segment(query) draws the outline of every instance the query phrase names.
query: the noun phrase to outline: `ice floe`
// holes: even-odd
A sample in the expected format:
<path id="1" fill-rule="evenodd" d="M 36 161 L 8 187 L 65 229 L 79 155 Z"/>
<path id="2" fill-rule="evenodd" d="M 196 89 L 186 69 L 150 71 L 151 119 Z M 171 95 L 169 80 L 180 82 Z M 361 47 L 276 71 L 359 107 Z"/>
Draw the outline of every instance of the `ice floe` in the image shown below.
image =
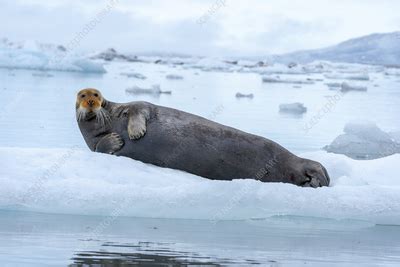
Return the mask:
<path id="1" fill-rule="evenodd" d="M 386 158 L 370 161 L 356 161 L 341 155 L 330 154 L 321 151 L 301 155 L 321 162 L 326 166 L 331 177 L 332 185 L 328 187 L 315 189 L 298 187 L 290 184 L 272 183 L 264 183 L 253 180 L 213 181 L 179 171 L 157 167 L 127 158 L 90 152 L 86 150 L 68 149 L 0 148 L 0 209 L 26 210 L 51 213 L 111 215 L 117 209 L 120 215 L 142 217 L 222 220 L 260 218 L 265 218 L 276 215 L 308 216 L 339 219 L 358 219 L 384 224 L 400 224 L 400 179 L 398 179 L 398 167 L 400 163 L 400 155 L 394 155 Z"/>

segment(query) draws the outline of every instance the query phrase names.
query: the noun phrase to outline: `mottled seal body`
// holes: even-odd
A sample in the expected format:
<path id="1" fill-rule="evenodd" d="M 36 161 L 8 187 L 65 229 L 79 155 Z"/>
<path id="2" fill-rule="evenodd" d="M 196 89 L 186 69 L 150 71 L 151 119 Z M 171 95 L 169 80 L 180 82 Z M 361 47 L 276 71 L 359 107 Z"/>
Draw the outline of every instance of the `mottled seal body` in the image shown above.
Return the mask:
<path id="1" fill-rule="evenodd" d="M 329 185 L 329 177 L 325 169 L 320 163 L 298 157 L 276 143 L 263 137 L 247 133 L 206 119 L 189 113 L 144 102 L 134 102 L 123 104 L 113 103 L 100 97 L 101 112 L 87 111 L 83 119 L 78 119 L 79 126 L 86 142 L 91 150 L 123 156 L 160 166 L 181 170 L 207 178 L 219 180 L 227 180 L 247 178 L 255 179 L 265 182 L 281 182 L 314 187 Z M 77 111 L 80 107 L 81 101 L 78 93 Z M 101 96 L 100 91 L 96 94 Z M 84 91 L 86 97 L 88 92 Z M 97 118 L 105 116 L 101 119 Z"/>

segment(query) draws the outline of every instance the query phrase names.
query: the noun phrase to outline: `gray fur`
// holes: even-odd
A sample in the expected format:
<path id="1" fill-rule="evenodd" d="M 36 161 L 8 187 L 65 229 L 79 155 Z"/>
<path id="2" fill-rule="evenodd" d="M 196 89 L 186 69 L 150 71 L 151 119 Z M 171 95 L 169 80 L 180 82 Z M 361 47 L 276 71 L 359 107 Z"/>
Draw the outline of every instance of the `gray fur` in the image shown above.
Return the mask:
<path id="1" fill-rule="evenodd" d="M 279 182 L 290 183 L 302 186 L 316 187 L 329 185 L 329 177 L 325 169 L 320 163 L 298 157 L 273 141 L 226 126 L 189 113 L 170 108 L 155 105 L 145 102 L 133 102 L 125 104 L 118 104 L 104 100 L 103 108 L 110 119 L 106 125 L 102 124 L 92 116 L 78 122 L 81 131 L 87 144 L 91 150 L 123 156 L 160 166 L 181 170 L 211 179 L 220 180 L 228 180 L 244 178 L 256 179 L 265 182 Z M 108 143 L 104 141 L 110 133 L 118 134 L 125 143 L 119 150 L 114 141 Z M 95 149 L 101 146 L 101 150 Z"/>

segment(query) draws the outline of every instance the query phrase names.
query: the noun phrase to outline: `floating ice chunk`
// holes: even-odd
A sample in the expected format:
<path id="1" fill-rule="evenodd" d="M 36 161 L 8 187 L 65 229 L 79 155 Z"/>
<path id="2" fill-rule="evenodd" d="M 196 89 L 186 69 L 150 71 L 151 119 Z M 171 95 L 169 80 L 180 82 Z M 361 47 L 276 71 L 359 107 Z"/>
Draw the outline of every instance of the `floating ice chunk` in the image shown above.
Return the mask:
<path id="1" fill-rule="evenodd" d="M 302 114 L 307 112 L 307 108 L 304 105 L 304 104 L 296 102 L 297 103 L 280 104 L 279 107 L 279 111 L 285 113 Z"/>
<path id="2" fill-rule="evenodd" d="M 120 75 L 128 77 L 128 78 L 132 78 L 141 79 L 143 80 L 147 78 L 147 77 L 142 74 L 138 73 L 130 73 L 122 72 L 124 73 L 120 73 Z"/>
<path id="3" fill-rule="evenodd" d="M 365 86 L 363 86 L 351 84 L 344 82 L 341 85 L 341 90 L 342 92 L 355 91 L 366 91 L 369 89 Z"/>
<path id="4" fill-rule="evenodd" d="M 400 145 L 387 133 L 381 130 L 376 124 L 368 122 L 361 122 L 359 123 L 347 123 L 344 129 L 345 134 L 339 136 L 329 145 L 324 148 L 326 151 L 338 154 L 343 154 L 355 159 L 373 159 L 385 157 L 400 152 Z"/>
<path id="5" fill-rule="evenodd" d="M 325 78 L 330 79 L 350 80 L 368 81 L 371 79 L 367 73 L 359 73 L 357 74 L 346 75 L 334 74 L 324 74 Z"/>
<path id="6" fill-rule="evenodd" d="M 173 80 L 182 80 L 183 78 L 183 76 L 175 74 L 168 74 L 167 76 L 166 74 L 166 79 Z"/>
<path id="7" fill-rule="evenodd" d="M 265 76 L 261 78 L 264 83 L 274 83 L 291 84 L 314 84 L 314 82 L 309 80 L 300 80 L 286 79 L 282 79 L 279 77 L 271 77 Z"/>
<path id="8" fill-rule="evenodd" d="M 239 92 L 235 94 L 236 98 L 248 98 L 252 99 L 254 96 L 252 93 L 248 94 L 243 94 Z"/>
<path id="9" fill-rule="evenodd" d="M 161 91 L 159 83 L 155 85 L 151 85 L 153 86 L 150 88 L 143 88 L 136 86 L 131 87 L 126 89 L 126 93 L 140 95 L 140 94 L 155 95 L 166 94 L 170 94 L 173 92 L 169 91 Z"/>

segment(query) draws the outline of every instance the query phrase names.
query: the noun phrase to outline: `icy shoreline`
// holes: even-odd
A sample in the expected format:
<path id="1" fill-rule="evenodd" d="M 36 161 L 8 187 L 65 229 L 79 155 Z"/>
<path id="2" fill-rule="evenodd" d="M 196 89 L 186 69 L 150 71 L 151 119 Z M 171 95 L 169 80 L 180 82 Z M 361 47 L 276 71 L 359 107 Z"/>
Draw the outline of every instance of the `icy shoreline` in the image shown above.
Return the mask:
<path id="1" fill-rule="evenodd" d="M 330 154 L 320 151 L 306 154 L 302 156 L 321 161 L 327 168 L 331 176 L 332 184 L 330 188 L 308 189 L 288 184 L 266 183 L 250 180 L 222 181 L 213 181 L 175 170 L 160 168 L 127 158 L 111 156 L 74 149 L 10 148 L 0 148 L 2 174 L 0 178 L 0 209 L 36 211 L 41 212 L 92 215 L 105 215 L 166 218 L 224 220 L 258 218 L 265 218 L 277 215 L 307 216 L 338 219 L 351 219 L 364 220 L 381 224 L 398 224 L 400 217 L 400 182 L 395 166 L 400 165 L 400 155 L 395 155 L 381 159 L 366 162 L 353 160 L 341 155 Z"/>
<path id="2" fill-rule="evenodd" d="M 99 63 L 86 58 L 85 56 L 76 54 L 66 50 L 63 46 L 59 46 L 50 44 L 41 44 L 34 41 L 29 41 L 22 43 L 15 43 L 11 42 L 6 39 L 2 39 L 0 42 L 0 68 L 13 69 L 23 69 L 43 71 L 67 71 L 74 72 L 97 73 L 101 74 L 106 72 L 102 63 Z"/>

